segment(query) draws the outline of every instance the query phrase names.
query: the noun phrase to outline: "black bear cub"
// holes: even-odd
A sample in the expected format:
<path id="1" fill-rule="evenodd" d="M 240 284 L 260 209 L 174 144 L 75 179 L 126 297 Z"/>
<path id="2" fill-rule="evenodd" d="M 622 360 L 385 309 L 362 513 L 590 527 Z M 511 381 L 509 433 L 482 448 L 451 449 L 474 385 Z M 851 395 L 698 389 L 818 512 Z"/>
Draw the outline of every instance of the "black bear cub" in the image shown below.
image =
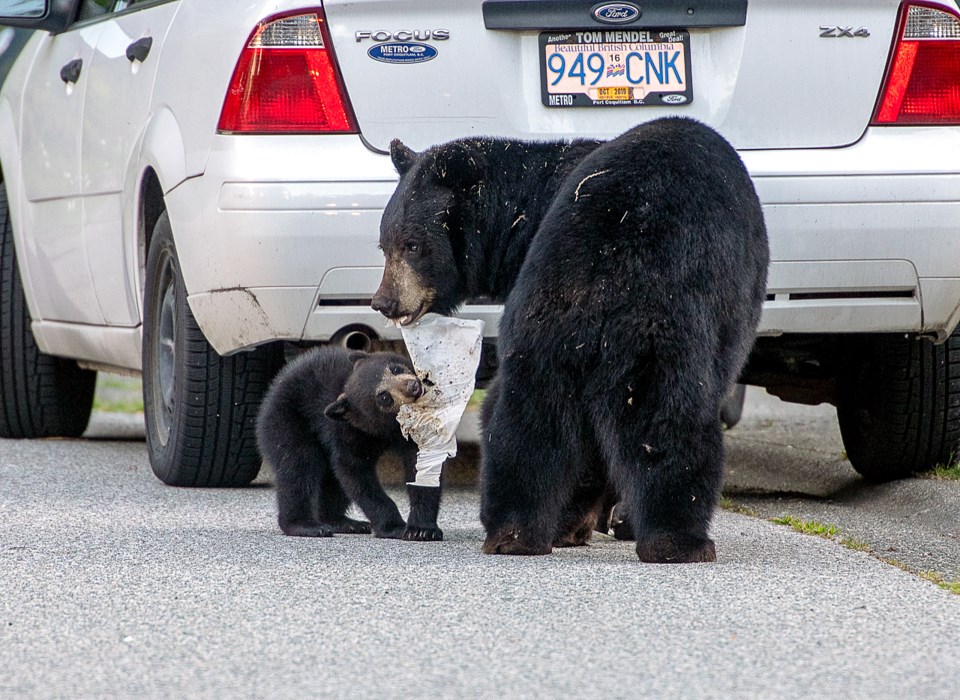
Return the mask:
<path id="1" fill-rule="evenodd" d="M 718 498 L 724 461 L 719 410 L 751 349 L 765 294 L 769 251 L 762 209 L 749 176 L 735 149 L 710 127 L 686 118 L 666 118 L 643 124 L 610 141 L 533 142 L 499 139 L 465 139 L 414 152 L 395 140 L 390 151 L 401 180 L 381 220 L 380 244 L 386 258 L 383 279 L 371 305 L 382 313 L 409 325 L 429 311 L 448 314 L 470 298 L 485 297 L 505 304 L 498 339 L 498 375 L 484 405 L 481 481 L 481 520 L 487 532 L 484 553 L 539 554 L 586 541 L 608 483 L 615 491 L 633 527 L 639 559 L 650 562 L 713 561 L 717 555 L 707 530 Z"/>
<path id="2" fill-rule="evenodd" d="M 400 406 L 416 401 L 424 391 L 408 359 L 393 353 L 369 353 L 326 347 L 308 351 L 288 363 L 274 380 L 266 396 L 258 418 L 257 435 L 260 454 L 275 470 L 279 526 L 287 536 L 324 537 L 337 533 L 375 533 L 376 537 L 412 540 L 441 540 L 444 536 L 437 523 L 441 489 L 407 485 L 411 510 L 406 523 L 378 480 L 375 466 L 382 455 L 390 451 L 400 454 L 408 481 L 414 481 L 417 445 L 402 436 L 396 417 Z M 356 503 L 370 522 L 354 520 L 345 516 L 350 502 Z"/>

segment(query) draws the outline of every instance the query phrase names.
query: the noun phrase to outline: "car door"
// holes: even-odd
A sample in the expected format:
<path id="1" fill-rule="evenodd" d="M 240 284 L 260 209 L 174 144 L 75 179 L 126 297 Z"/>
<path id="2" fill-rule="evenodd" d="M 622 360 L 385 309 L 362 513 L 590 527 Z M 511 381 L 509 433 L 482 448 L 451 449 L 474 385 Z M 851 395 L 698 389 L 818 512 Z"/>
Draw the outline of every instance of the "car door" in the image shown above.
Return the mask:
<path id="1" fill-rule="evenodd" d="M 176 0 L 116 0 L 110 15 L 100 21 L 102 26 L 93 56 L 84 109 L 81 147 L 84 236 L 93 284 L 105 322 L 109 325 L 130 326 L 140 324 L 139 291 L 134 274 L 138 260 L 135 209 L 139 174 L 137 168 L 141 139 L 150 117 L 151 94 L 163 40 L 179 5 Z"/>
<path id="2" fill-rule="evenodd" d="M 101 26 L 82 19 L 65 32 L 42 36 L 23 91 L 23 116 L 20 165 L 25 199 L 22 223 L 26 245 L 18 252 L 34 280 L 32 312 L 35 319 L 95 324 L 102 324 L 103 320 L 94 290 L 83 237 L 80 166 L 81 128 L 84 96 L 88 85 L 89 70 Z"/>

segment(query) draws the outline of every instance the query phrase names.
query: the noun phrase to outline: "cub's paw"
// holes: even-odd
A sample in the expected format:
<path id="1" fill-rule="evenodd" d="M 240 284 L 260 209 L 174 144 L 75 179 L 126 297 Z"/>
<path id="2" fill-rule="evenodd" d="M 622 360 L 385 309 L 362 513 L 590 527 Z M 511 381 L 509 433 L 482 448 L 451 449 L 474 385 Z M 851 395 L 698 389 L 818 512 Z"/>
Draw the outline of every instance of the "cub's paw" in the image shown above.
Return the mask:
<path id="1" fill-rule="evenodd" d="M 550 543 L 530 543 L 524 539 L 522 530 L 516 527 L 507 526 L 487 536 L 482 548 L 484 554 L 531 555 L 544 555 L 553 552 Z"/>
<path id="2" fill-rule="evenodd" d="M 402 539 L 409 541 L 443 541 L 443 532 L 439 527 L 433 526 L 424 526 L 408 525 L 404 531 Z"/>
<path id="3" fill-rule="evenodd" d="M 284 534 L 288 536 L 305 537 L 331 537 L 334 533 L 334 529 L 329 525 L 318 523 L 307 523 L 299 522 L 297 523 L 291 523 L 281 524 L 281 528 Z"/>
<path id="4" fill-rule="evenodd" d="M 640 561 L 648 563 L 685 563 L 712 562 L 716 561 L 716 552 L 714 542 L 708 538 L 682 533 L 657 533 L 637 540 L 636 549 Z"/>
<path id="5" fill-rule="evenodd" d="M 330 523 L 335 533 L 344 534 L 370 534 L 372 530 L 371 524 L 366 521 L 362 521 L 344 517 L 336 522 Z"/>
<path id="6" fill-rule="evenodd" d="M 383 530 L 374 530 L 374 535 L 376 538 L 389 539 L 402 539 L 406 528 L 405 524 L 399 524 L 401 525 L 389 526 Z"/>

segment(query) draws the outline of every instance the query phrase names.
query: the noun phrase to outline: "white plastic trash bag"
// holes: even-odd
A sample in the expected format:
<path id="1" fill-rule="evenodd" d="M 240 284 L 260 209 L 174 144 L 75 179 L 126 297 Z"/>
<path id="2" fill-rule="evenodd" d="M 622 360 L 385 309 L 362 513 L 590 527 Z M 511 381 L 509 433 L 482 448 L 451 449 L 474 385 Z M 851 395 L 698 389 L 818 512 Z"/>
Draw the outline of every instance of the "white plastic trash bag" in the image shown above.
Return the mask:
<path id="1" fill-rule="evenodd" d="M 474 388 L 476 370 L 479 364 L 483 326 L 483 321 L 458 319 L 428 313 L 418 322 L 400 329 L 415 369 L 424 386 L 424 394 L 418 401 L 401 407 L 397 418 L 404 436 L 414 441 L 419 447 L 414 485 L 439 487 L 442 466 L 447 457 L 455 456 L 457 452 L 455 433 Z"/>

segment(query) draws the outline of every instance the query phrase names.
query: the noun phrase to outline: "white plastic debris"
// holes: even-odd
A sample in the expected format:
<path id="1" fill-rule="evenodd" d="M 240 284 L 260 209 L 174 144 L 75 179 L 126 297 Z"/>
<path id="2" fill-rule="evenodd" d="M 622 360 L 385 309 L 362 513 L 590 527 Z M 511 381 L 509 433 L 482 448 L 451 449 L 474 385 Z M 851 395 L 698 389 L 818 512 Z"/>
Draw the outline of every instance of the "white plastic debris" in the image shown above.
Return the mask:
<path id="1" fill-rule="evenodd" d="M 415 369 L 424 386 L 424 394 L 418 401 L 401 407 L 397 418 L 404 436 L 414 441 L 418 445 L 415 485 L 439 487 L 442 466 L 447 457 L 455 456 L 457 452 L 455 433 L 474 388 L 476 370 L 479 364 L 483 325 L 483 321 L 458 319 L 428 313 L 418 323 L 401 327 L 401 332 Z"/>

